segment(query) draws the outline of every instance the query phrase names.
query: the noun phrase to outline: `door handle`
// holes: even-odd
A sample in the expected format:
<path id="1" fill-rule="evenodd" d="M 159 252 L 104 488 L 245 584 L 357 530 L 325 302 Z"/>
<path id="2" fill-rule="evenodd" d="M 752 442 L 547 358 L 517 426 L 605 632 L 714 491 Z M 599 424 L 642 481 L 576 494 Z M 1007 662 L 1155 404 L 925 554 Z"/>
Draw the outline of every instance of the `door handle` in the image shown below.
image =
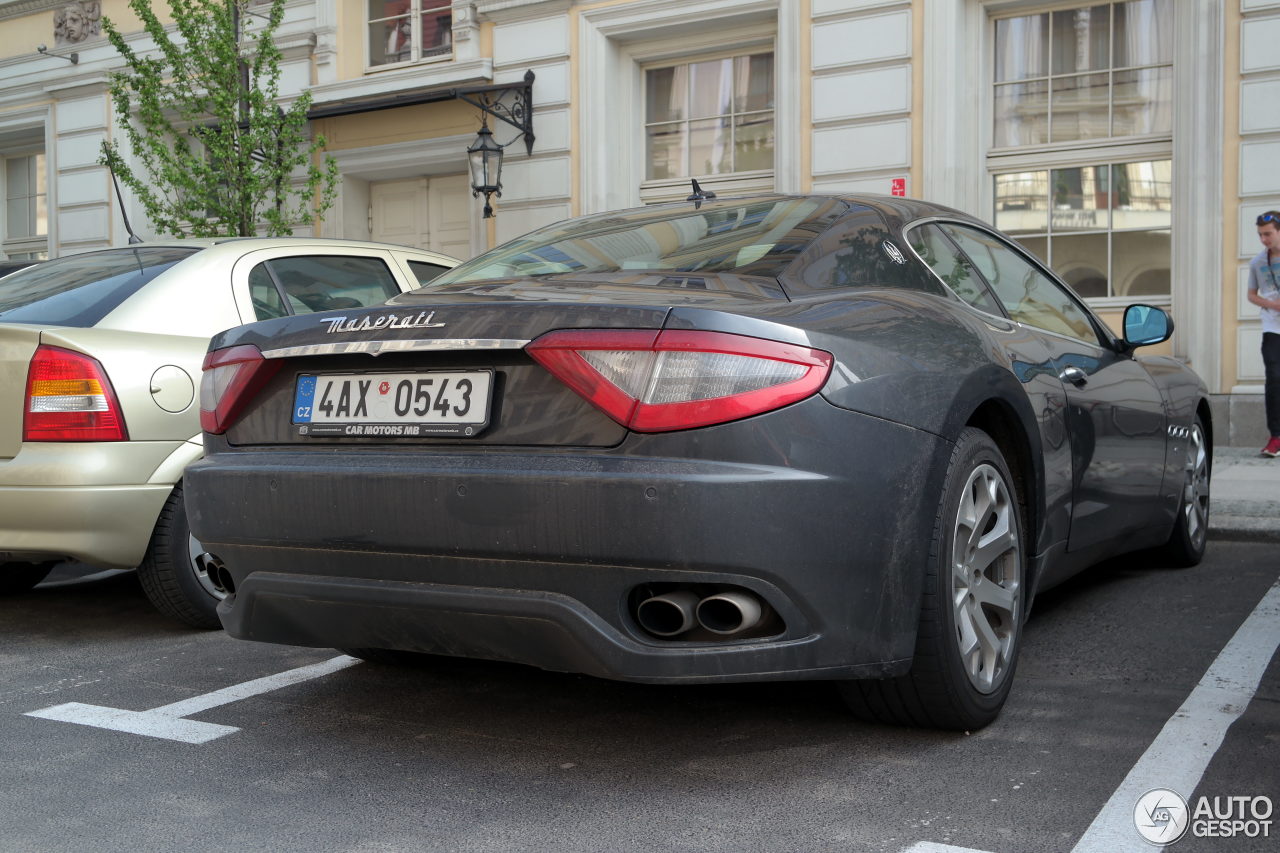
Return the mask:
<path id="1" fill-rule="evenodd" d="M 1088 376 L 1081 368 L 1074 366 L 1068 366 L 1062 370 L 1058 377 L 1064 382 L 1069 382 L 1078 388 L 1086 385 L 1088 380 Z"/>

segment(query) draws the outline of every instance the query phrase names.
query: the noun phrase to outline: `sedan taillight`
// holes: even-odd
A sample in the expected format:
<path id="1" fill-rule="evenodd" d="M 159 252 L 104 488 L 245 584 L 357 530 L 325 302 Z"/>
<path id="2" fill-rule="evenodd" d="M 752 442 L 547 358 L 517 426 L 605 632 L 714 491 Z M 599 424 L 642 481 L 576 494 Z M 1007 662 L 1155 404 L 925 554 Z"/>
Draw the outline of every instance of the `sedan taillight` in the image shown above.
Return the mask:
<path id="1" fill-rule="evenodd" d="M 565 330 L 548 333 L 528 344 L 525 351 L 557 377 L 620 424 L 638 432 L 672 431 L 723 423 L 774 410 L 809 397 L 823 387 L 834 358 L 824 351 L 780 342 L 717 332 L 677 330 Z"/>
<path id="2" fill-rule="evenodd" d="M 121 407 L 103 367 L 96 359 L 78 352 L 41 344 L 30 361 L 24 410 L 23 441 L 39 442 L 126 441 L 128 436 Z"/>
<path id="3" fill-rule="evenodd" d="M 280 361 L 266 360 L 255 345 L 240 345 L 209 352 L 204 361 L 200 392 L 200 420 L 203 431 L 215 434 L 223 434 L 252 398 L 280 368 Z"/>

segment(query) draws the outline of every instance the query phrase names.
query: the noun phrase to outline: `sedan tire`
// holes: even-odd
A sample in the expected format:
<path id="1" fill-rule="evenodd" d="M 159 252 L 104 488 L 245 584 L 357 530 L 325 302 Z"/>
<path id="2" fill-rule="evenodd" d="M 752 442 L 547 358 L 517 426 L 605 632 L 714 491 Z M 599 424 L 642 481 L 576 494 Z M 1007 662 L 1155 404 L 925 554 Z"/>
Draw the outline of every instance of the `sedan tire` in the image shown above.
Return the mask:
<path id="1" fill-rule="evenodd" d="M 138 575 L 145 593 L 156 608 L 166 615 L 196 628 L 207 629 L 222 628 L 215 609 L 226 594 L 218 589 L 208 571 L 209 564 L 200 543 L 192 536 L 186 514 L 182 486 L 180 482 L 174 489 L 161 511 L 144 559 L 138 568 Z"/>
<path id="2" fill-rule="evenodd" d="M 980 729 L 995 719 L 1008 696 L 1015 669 L 1025 611 L 1024 596 L 1026 564 L 1023 514 L 1014 482 L 1001 452 L 989 436 L 976 428 L 965 428 L 952 451 L 935 524 L 912 668 L 905 676 L 891 679 L 846 682 L 840 686 L 847 704 L 859 717 L 885 723 L 966 731 Z"/>
<path id="3" fill-rule="evenodd" d="M 33 588 L 46 578 L 58 561 L 48 561 L 36 563 L 8 563 L 0 564 L 0 595 L 9 595 L 23 593 Z"/>

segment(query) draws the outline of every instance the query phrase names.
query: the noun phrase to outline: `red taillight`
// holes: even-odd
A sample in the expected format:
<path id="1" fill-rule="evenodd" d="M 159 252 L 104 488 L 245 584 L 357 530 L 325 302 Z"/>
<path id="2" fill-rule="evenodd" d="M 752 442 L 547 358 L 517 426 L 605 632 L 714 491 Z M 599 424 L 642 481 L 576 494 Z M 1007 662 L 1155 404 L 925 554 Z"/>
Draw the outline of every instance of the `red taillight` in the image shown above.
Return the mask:
<path id="1" fill-rule="evenodd" d="M 233 347 L 209 352 L 204 360 L 200 392 L 200 419 L 202 430 L 217 435 L 225 432 L 251 399 L 279 369 L 280 362 L 265 359 L 256 346 L 240 345 Z"/>
<path id="2" fill-rule="evenodd" d="M 33 442 L 121 441 L 128 439 L 124 418 L 117 398 L 103 367 L 96 359 L 78 352 L 51 346 L 40 345 L 30 361 L 24 412 L 23 440 Z"/>
<path id="3" fill-rule="evenodd" d="M 725 333 L 676 330 L 652 331 L 628 330 L 567 330 L 548 333 L 529 344 L 525 350 L 548 370 L 624 427 L 641 432 L 660 432 L 718 424 L 774 410 L 814 395 L 825 383 L 834 358 L 827 352 L 806 347 Z"/>

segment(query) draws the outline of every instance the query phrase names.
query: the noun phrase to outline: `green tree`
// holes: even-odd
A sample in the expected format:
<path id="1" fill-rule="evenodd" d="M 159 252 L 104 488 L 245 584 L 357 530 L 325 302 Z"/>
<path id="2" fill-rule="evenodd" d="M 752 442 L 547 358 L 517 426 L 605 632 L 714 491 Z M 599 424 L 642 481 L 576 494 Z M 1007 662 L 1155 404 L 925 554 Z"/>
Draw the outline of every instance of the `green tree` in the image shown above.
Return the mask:
<path id="1" fill-rule="evenodd" d="M 264 12 L 250 12 L 248 0 L 166 0 L 178 31 L 175 38 L 155 15 L 153 0 L 129 0 L 129 4 L 159 52 L 137 53 L 110 19 L 102 18 L 109 40 L 124 59 L 126 69 L 111 75 L 109 90 L 132 157 L 132 166 L 118 139 L 103 143 L 101 159 L 139 199 L 156 230 L 175 236 L 250 236 L 262 231 L 273 236 L 292 234 L 293 225 L 322 216 L 335 200 L 338 176 L 336 161 L 326 156 L 322 166 L 316 162 L 326 140 L 307 134 L 306 115 L 312 100 L 307 92 L 283 109 L 279 104 L 280 54 L 273 37 L 282 20 L 285 0 L 273 0 Z"/>

